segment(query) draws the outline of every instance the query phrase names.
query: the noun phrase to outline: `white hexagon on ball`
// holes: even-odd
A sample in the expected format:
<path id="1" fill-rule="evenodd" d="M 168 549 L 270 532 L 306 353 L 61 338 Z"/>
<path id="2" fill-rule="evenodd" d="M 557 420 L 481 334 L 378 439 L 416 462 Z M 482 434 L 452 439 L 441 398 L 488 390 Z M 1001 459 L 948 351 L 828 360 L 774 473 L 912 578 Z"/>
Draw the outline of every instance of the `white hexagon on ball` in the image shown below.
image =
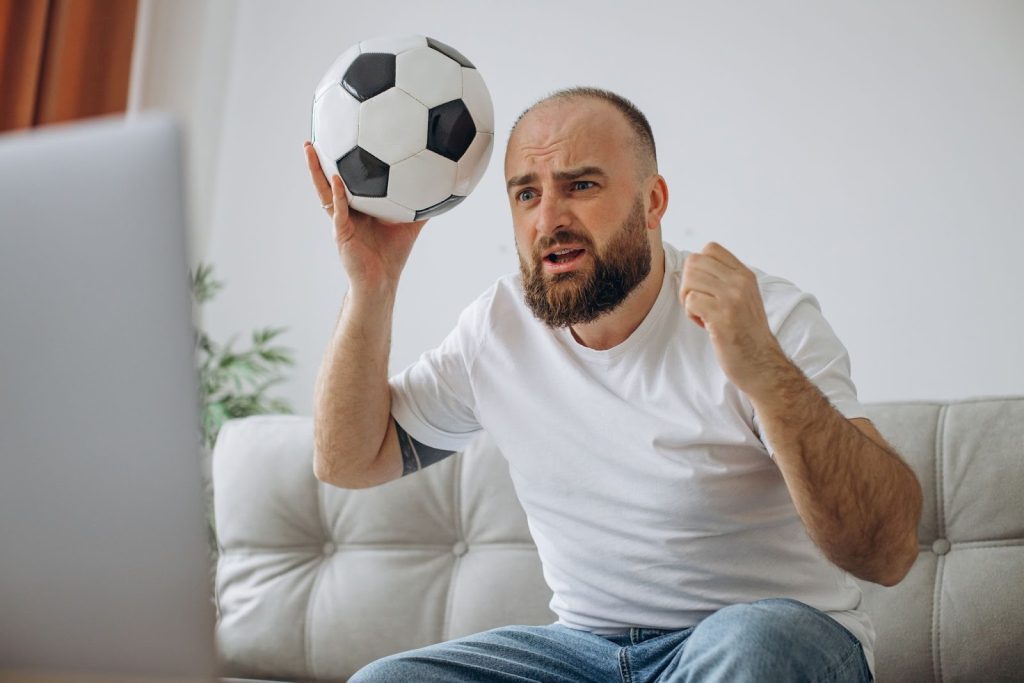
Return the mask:
<path id="1" fill-rule="evenodd" d="M 475 123 L 478 132 L 494 133 L 494 120 L 493 105 L 488 91 L 481 75 L 476 69 L 462 68 L 462 74 L 463 90 L 461 96 Z"/>
<path id="2" fill-rule="evenodd" d="M 492 151 L 493 141 L 493 133 L 478 133 L 475 138 L 457 165 L 456 179 L 453 193 L 457 195 L 468 196 L 479 182 L 485 171 Z"/>
<path id="3" fill-rule="evenodd" d="M 339 170 L 333 163 L 357 145 L 358 122 L 360 103 L 353 98 L 341 87 L 337 86 L 326 90 L 314 110 L 312 140 L 321 162 L 321 167 L 328 179 Z M 329 113 L 330 120 L 324 121 L 320 112 Z"/>
<path id="4" fill-rule="evenodd" d="M 424 47 L 399 54 L 396 59 L 396 86 L 409 94 L 429 108 L 457 99 L 462 96 L 463 86 L 462 68 L 459 64 L 440 52 L 430 47 Z"/>
<path id="5" fill-rule="evenodd" d="M 414 155 L 426 147 L 428 111 L 426 107 L 404 92 L 396 88 L 392 88 L 360 104 L 358 142 L 361 147 L 385 163 L 392 164 Z"/>
<path id="6" fill-rule="evenodd" d="M 418 154 L 392 166 L 390 170 L 388 189 L 388 197 L 406 207 L 421 209 L 433 206 L 453 194 L 457 167 L 456 163 L 429 150 L 424 150 Z"/>

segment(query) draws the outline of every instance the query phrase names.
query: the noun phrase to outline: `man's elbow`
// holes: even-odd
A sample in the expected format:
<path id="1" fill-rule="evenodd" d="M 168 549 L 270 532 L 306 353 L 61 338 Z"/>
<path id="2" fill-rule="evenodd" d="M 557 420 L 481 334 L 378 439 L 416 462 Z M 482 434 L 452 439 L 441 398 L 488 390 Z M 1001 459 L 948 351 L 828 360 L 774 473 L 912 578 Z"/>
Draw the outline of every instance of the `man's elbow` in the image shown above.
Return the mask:
<path id="1" fill-rule="evenodd" d="M 914 515 L 912 525 L 908 519 L 899 531 L 894 530 L 891 524 L 882 526 L 866 538 L 859 552 L 844 557 L 845 561 L 841 562 L 836 557 L 833 561 L 859 579 L 888 587 L 895 586 L 905 578 L 915 563 L 919 554 L 919 547 L 917 531 L 917 521 L 920 515 Z"/>
<path id="2" fill-rule="evenodd" d="M 891 587 L 897 585 L 905 578 L 915 563 L 919 553 L 916 528 L 905 536 L 902 543 L 891 555 L 876 574 L 876 576 L 866 579 L 887 587 Z"/>
<path id="3" fill-rule="evenodd" d="M 897 559 L 893 563 L 893 570 L 891 576 L 887 577 L 889 583 L 882 582 L 882 585 L 891 586 L 898 584 L 909 572 L 916 561 L 919 554 L 918 529 L 923 507 L 923 492 L 918 479 L 908 467 L 909 477 L 909 483 L 907 489 L 910 513 L 907 520 L 907 528 L 903 535 L 903 541 L 897 554 Z"/>
<path id="4" fill-rule="evenodd" d="M 314 474 L 317 480 L 323 483 L 340 488 L 363 488 L 360 486 L 356 485 L 347 477 L 345 477 L 338 466 L 340 459 L 336 457 L 332 459 L 326 456 L 322 450 L 314 448 L 313 467 Z"/>
<path id="5" fill-rule="evenodd" d="M 876 578 L 868 579 L 887 587 L 895 586 L 903 580 L 915 563 L 919 553 L 919 547 L 917 531 L 923 504 L 923 493 L 919 482 L 911 470 L 907 467 L 908 480 L 905 489 L 905 500 L 903 532 L 895 543 L 891 544 Z"/>
<path id="6" fill-rule="evenodd" d="M 333 453 L 331 458 L 325 457 L 325 453 L 315 448 L 313 462 L 314 476 L 321 482 L 338 488 L 349 489 L 364 489 L 378 486 L 401 476 L 403 472 L 400 459 L 395 458 L 384 460 L 381 453 L 368 461 L 358 459 L 351 453 Z M 367 463 L 353 466 L 352 463 Z"/>
<path id="7" fill-rule="evenodd" d="M 910 494 L 912 514 L 905 518 L 898 535 L 876 534 L 875 539 L 880 540 L 888 535 L 888 541 L 873 544 L 874 552 L 873 561 L 869 563 L 870 570 L 857 577 L 888 587 L 895 586 L 903 580 L 915 563 L 919 554 L 919 546 L 917 530 L 920 514 L 920 489 L 916 488 L 917 496 Z"/>
<path id="8" fill-rule="evenodd" d="M 321 453 L 320 449 L 314 449 L 313 466 L 313 470 L 316 478 L 319 482 L 338 486 L 335 482 L 337 479 L 335 469 L 330 461 Z"/>
<path id="9" fill-rule="evenodd" d="M 351 485 L 349 481 L 350 477 L 346 475 L 344 464 L 353 462 L 353 454 L 344 452 L 336 445 L 340 441 L 336 439 L 328 439 L 319 428 L 318 422 L 314 419 L 313 473 L 318 481 L 340 488 L 360 488 L 357 486 Z"/>

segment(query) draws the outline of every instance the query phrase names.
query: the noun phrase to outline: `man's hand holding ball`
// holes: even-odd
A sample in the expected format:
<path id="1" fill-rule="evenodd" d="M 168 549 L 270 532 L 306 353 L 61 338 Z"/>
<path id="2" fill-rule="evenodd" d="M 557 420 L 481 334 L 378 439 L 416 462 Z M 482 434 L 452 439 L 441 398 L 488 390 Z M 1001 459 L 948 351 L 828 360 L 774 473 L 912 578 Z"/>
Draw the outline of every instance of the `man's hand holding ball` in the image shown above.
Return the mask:
<path id="1" fill-rule="evenodd" d="M 427 219 L 405 223 L 388 223 L 350 208 L 342 178 L 336 174 L 329 182 L 323 172 L 312 144 L 306 140 L 304 148 L 307 164 L 315 190 L 321 204 L 333 220 L 335 243 L 344 268 L 352 284 L 374 287 L 387 286 L 397 287 L 398 279 L 411 251 L 413 245 Z"/>

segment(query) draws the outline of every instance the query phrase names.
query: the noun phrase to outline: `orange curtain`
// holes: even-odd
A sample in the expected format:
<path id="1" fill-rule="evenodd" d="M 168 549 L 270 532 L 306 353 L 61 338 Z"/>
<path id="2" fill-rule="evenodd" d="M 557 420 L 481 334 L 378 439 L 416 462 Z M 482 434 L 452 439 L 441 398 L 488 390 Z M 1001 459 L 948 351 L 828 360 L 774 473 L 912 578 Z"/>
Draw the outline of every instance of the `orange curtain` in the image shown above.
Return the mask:
<path id="1" fill-rule="evenodd" d="M 126 109 L 137 4 L 137 0 L 0 0 L 0 131 L 9 130 L 121 112 Z"/>

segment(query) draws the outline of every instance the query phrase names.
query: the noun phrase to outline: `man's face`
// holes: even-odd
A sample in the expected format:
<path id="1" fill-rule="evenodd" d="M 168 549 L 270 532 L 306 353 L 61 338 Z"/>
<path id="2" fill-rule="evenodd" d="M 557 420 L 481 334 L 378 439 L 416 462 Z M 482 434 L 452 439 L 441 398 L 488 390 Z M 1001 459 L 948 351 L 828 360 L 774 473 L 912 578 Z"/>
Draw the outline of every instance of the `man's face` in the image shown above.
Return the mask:
<path id="1" fill-rule="evenodd" d="M 529 264 L 520 256 L 520 264 L 525 300 L 537 318 L 552 327 L 560 327 L 589 322 L 614 309 L 641 283 L 650 271 L 651 263 L 650 246 L 645 229 L 643 198 L 638 195 L 632 211 L 603 249 L 598 250 L 585 234 L 559 230 L 551 237 L 543 237 L 536 244 Z M 562 244 L 581 244 L 590 257 L 591 265 L 586 268 L 574 268 L 552 274 L 545 272 L 543 254 Z"/>
<path id="2" fill-rule="evenodd" d="M 557 327 L 589 322 L 617 307 L 650 273 L 651 255 L 643 197 L 636 180 L 632 133 L 621 114 L 609 104 L 596 99 L 543 104 L 523 118 L 510 140 L 506 156 L 505 171 L 526 301 L 538 318 L 550 326 Z"/>

